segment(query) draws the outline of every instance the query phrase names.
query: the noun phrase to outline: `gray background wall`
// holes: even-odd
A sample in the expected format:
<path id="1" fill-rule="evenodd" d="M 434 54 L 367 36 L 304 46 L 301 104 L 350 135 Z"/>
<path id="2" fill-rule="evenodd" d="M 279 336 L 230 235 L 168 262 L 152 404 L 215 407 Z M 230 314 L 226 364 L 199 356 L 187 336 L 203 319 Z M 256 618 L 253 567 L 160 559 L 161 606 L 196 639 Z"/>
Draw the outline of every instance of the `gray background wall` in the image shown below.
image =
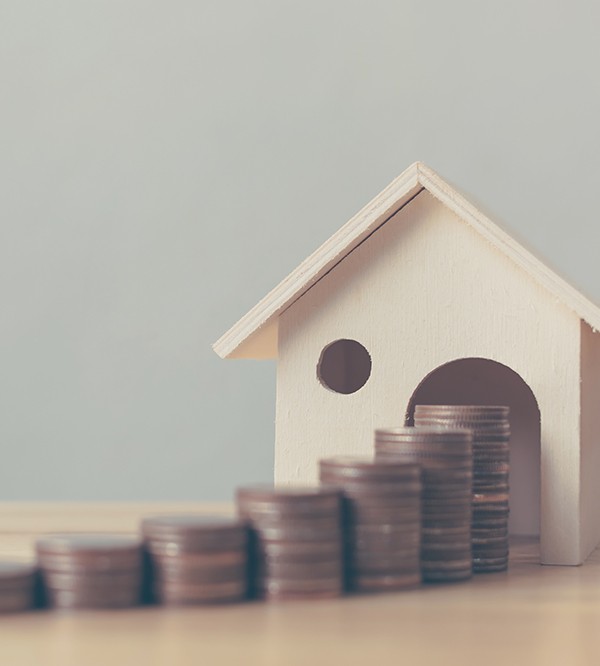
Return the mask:
<path id="1" fill-rule="evenodd" d="M 273 462 L 274 370 L 273 362 L 220 361 L 209 344 L 414 159 L 425 161 L 590 296 L 600 303 L 598 196 L 600 140 L 599 9 L 589 2 L 507 1 L 502 3 L 402 1 L 285 1 L 20 0 L 0 3 L 0 499 L 227 499 L 238 483 L 269 479 Z"/>

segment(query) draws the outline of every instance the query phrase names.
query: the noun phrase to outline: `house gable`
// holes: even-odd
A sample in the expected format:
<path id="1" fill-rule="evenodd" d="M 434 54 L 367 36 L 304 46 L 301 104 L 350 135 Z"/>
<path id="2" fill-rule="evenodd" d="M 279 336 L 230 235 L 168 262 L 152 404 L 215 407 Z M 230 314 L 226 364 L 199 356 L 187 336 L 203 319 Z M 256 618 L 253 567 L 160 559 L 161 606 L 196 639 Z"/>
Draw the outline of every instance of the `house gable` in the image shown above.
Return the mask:
<path id="1" fill-rule="evenodd" d="M 372 234 L 382 228 L 415 196 L 425 189 L 523 270 L 523 274 L 539 284 L 595 329 L 600 329 L 600 309 L 557 275 L 482 214 L 431 170 L 420 163 L 415 163 L 396 179 L 307 259 L 217 341 L 214 345 L 215 351 L 224 358 L 273 358 L 277 356 L 278 322 L 279 315 L 317 283 Z"/>

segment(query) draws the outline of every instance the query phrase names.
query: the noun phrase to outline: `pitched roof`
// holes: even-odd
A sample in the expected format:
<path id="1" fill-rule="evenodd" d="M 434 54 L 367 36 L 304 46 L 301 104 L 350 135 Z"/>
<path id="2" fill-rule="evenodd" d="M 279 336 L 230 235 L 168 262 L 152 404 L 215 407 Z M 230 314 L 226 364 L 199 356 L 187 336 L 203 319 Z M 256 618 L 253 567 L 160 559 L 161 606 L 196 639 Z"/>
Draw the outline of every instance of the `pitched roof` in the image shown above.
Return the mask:
<path id="1" fill-rule="evenodd" d="M 221 337 L 212 347 L 221 358 L 247 358 L 264 359 L 277 357 L 278 316 L 309 289 L 372 233 L 387 221 L 424 188 L 518 265 L 530 276 L 593 328 L 600 330 L 600 309 L 560 277 L 479 211 L 432 170 L 416 161 L 335 233 Z"/>

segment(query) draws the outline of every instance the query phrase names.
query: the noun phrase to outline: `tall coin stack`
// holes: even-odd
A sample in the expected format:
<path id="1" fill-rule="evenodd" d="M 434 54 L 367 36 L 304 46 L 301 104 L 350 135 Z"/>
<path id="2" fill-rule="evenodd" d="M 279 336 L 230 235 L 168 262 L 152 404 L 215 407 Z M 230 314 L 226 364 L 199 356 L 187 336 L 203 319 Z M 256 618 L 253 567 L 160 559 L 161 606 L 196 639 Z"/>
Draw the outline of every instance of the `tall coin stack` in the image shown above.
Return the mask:
<path id="1" fill-rule="evenodd" d="M 443 428 L 417 428 L 408 427 L 375 430 L 376 459 L 382 461 L 399 461 L 419 464 L 422 468 L 422 521 L 421 566 L 423 579 L 428 582 L 447 582 L 469 579 L 472 574 L 471 529 L 472 475 L 472 433 L 468 430 L 451 430 Z"/>
<path id="2" fill-rule="evenodd" d="M 415 426 L 467 427 L 473 431 L 473 518 L 472 527 L 473 569 L 475 573 L 502 571 L 507 568 L 509 552 L 508 533 L 509 501 L 509 442 L 510 438 L 509 407 L 505 406 L 433 405 L 417 405 L 415 409 Z"/>
<path id="3" fill-rule="evenodd" d="M 378 462 L 371 459 L 351 456 L 342 456 L 320 460 L 320 479 L 322 484 L 340 488 L 343 493 L 343 509 L 346 543 L 346 580 L 349 589 L 359 591 L 376 591 L 397 590 L 419 585 L 421 581 L 420 561 L 421 505 L 421 471 L 418 465 L 399 462 Z"/>
<path id="4" fill-rule="evenodd" d="M 14 612 L 23 611 L 32 608 L 34 604 L 34 593 L 37 568 L 32 565 L 13 562 L 0 562 L 0 613 Z"/>
<path id="5" fill-rule="evenodd" d="M 233 518 L 196 515 L 149 517 L 142 522 L 142 533 L 149 558 L 153 598 L 165 605 L 185 605 L 240 601 L 247 596 L 248 584 L 247 559 L 248 553 L 248 528 L 245 522 Z"/>
<path id="6" fill-rule="evenodd" d="M 341 506 L 341 494 L 338 489 L 326 488 L 307 488 L 254 486 L 238 489 L 236 497 L 239 515 L 251 523 L 251 577 L 254 595 L 273 600 L 335 597 L 341 594 L 343 587 Z"/>
<path id="7" fill-rule="evenodd" d="M 141 544 L 137 539 L 123 536 L 107 536 L 95 534 L 45 536 L 37 541 L 36 549 L 48 604 L 59 609 L 102 608 L 120 608 L 134 606 L 140 602 L 142 553 Z"/>

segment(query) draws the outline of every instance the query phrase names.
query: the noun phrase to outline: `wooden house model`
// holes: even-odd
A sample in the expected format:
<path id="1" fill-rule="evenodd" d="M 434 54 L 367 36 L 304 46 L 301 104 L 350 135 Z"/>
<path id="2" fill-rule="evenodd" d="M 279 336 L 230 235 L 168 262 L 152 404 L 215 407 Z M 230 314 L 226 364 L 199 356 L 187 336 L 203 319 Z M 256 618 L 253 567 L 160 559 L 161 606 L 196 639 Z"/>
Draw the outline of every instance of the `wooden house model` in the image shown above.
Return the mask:
<path id="1" fill-rule="evenodd" d="M 411 423 L 414 404 L 508 404 L 511 409 L 511 448 L 510 531 L 515 534 L 540 535 L 542 563 L 576 565 L 582 563 L 600 541 L 600 332 L 600 309 L 543 264 L 422 163 L 413 164 L 380 193 L 220 338 L 213 348 L 223 358 L 277 359 L 275 481 L 280 484 L 316 482 L 318 458 L 343 453 L 367 454 L 373 450 L 373 429 Z"/>

